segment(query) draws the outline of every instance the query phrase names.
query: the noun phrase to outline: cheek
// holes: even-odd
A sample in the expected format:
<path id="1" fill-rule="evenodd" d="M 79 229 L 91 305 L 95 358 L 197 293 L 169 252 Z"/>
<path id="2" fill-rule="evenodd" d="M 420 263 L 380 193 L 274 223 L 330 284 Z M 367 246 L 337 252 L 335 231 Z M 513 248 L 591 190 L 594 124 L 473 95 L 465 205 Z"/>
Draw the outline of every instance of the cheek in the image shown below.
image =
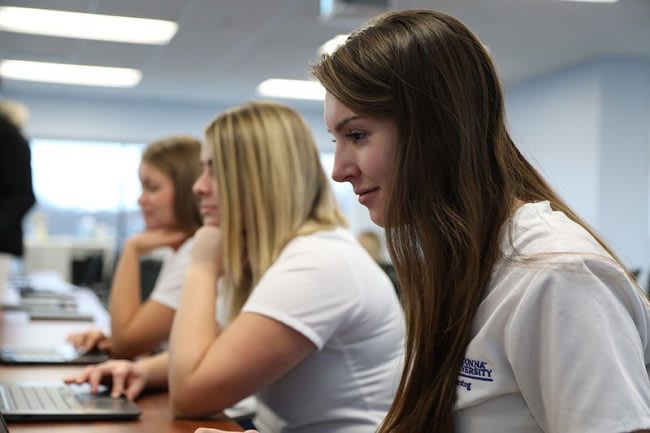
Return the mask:
<path id="1" fill-rule="evenodd" d="M 376 183 L 385 183 L 388 179 L 392 170 L 393 163 L 392 156 L 385 153 L 376 152 L 366 157 L 364 163 L 367 175 L 373 179 Z"/>

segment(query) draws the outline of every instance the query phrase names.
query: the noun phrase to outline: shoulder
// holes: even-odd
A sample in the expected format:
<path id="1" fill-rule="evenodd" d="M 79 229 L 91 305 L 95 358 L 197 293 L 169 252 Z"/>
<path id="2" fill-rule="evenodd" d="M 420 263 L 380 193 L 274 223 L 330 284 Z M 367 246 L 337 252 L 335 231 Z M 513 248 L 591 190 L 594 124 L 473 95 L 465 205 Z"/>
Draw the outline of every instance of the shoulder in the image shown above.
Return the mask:
<path id="1" fill-rule="evenodd" d="M 554 305 L 554 312 L 589 309 L 595 311 L 620 309 L 619 313 L 626 311 L 639 319 L 647 316 L 648 306 L 636 283 L 630 279 L 622 265 L 613 258 L 584 227 L 571 220 L 561 212 L 552 211 L 546 202 L 523 205 L 513 217 L 502 240 L 503 258 L 495 267 L 487 289 L 485 301 L 487 311 L 492 310 L 507 303 L 512 311 L 541 311 L 544 305 Z"/>
<path id="2" fill-rule="evenodd" d="M 358 263 L 364 259 L 364 252 L 354 239 L 350 233 L 343 229 L 337 229 L 329 231 L 319 231 L 308 235 L 296 237 L 289 242 L 269 270 L 272 273 L 282 269 L 298 267 L 302 269 L 308 268 L 314 270 L 320 270 L 328 272 L 350 268 L 350 263 Z"/>
<path id="3" fill-rule="evenodd" d="M 567 261 L 571 261 L 569 257 L 576 254 L 583 255 L 599 256 L 603 258 L 610 258 L 609 254 L 589 232 L 584 227 L 568 218 L 563 212 L 552 210 L 547 201 L 537 203 L 527 203 L 520 208 L 506 224 L 502 237 L 502 250 L 505 257 L 538 257 L 546 255 L 567 255 Z"/>
<path id="4" fill-rule="evenodd" d="M 309 294 L 316 297 L 348 302 L 362 310 L 368 298 L 389 298 L 381 294 L 394 292 L 392 285 L 386 275 L 358 243 L 350 233 L 342 228 L 330 231 L 320 231 L 309 235 L 297 237 L 288 243 L 278 258 L 261 278 L 253 292 L 294 293 L 304 296 Z"/>
<path id="5" fill-rule="evenodd" d="M 500 315 L 510 323 L 509 329 L 522 328 L 544 324 L 564 322 L 581 327 L 604 326 L 605 323 L 629 323 L 644 335 L 650 332 L 650 312 L 647 300 L 634 281 L 630 279 L 624 269 L 613 258 L 595 254 L 574 253 L 550 255 L 540 259 L 520 262 L 514 261 L 499 268 L 494 274 L 485 299 L 480 309 L 481 320 Z"/>

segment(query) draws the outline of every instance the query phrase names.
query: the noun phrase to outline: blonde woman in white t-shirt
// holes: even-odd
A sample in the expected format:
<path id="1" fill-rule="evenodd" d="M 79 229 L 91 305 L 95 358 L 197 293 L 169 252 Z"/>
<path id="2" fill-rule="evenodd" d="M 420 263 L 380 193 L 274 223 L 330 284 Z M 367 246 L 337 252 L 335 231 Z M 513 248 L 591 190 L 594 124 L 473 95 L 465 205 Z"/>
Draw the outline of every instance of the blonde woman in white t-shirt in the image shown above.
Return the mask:
<path id="1" fill-rule="evenodd" d="M 321 165 L 319 155 L 308 126 L 295 111 L 283 105 L 257 102 L 225 111 L 208 126 L 202 154 L 203 173 L 194 186 L 205 225 L 197 231 L 180 306 L 175 316 L 168 353 L 135 362 L 115 361 L 88 368 L 72 381 L 88 381 L 95 390 L 103 375 L 113 375 L 113 394 L 136 398 L 144 387 L 168 385 L 173 413 L 181 417 L 201 417 L 221 411 L 247 395 L 256 394 L 259 402 L 255 425 L 265 432 L 334 433 L 374 433 L 392 403 L 401 367 L 403 344 L 403 313 L 390 280 L 347 230 Z M 214 322 L 215 299 L 221 290 L 229 291 L 231 321 L 225 328 Z M 219 277 L 224 281 L 215 291 Z"/>
<path id="2" fill-rule="evenodd" d="M 142 191 L 138 200 L 145 225 L 145 230 L 130 237 L 125 243 L 117 264 L 110 293 L 109 311 L 111 319 L 111 336 L 107 336 L 100 330 L 94 329 L 68 336 L 68 340 L 77 348 L 86 351 L 96 348 L 109 352 L 113 357 L 128 358 L 151 352 L 168 339 L 190 256 L 192 236 L 201 224 L 197 203 L 192 194 L 192 185 L 200 173 L 200 141 L 190 136 L 178 135 L 158 140 L 148 145 L 143 152 L 139 169 L 139 175 Z M 156 248 L 171 247 L 172 253 L 165 257 L 153 289 L 148 299 L 143 300 L 141 294 L 140 259 Z"/>

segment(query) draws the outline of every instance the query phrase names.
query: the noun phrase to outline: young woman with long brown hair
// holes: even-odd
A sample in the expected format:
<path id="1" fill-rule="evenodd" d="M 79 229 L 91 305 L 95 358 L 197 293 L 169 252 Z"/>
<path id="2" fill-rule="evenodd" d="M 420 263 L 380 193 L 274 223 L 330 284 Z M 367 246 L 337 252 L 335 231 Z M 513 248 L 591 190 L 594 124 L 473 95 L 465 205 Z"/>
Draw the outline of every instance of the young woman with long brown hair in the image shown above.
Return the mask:
<path id="1" fill-rule="evenodd" d="M 405 368 L 394 403 L 379 432 L 626 432 L 650 428 L 650 383 L 647 376 L 650 359 L 650 316 L 647 303 L 621 263 L 602 240 L 567 206 L 518 150 L 505 127 L 503 93 L 493 64 L 483 44 L 460 21 L 436 11 L 416 10 L 384 14 L 354 34 L 331 55 L 323 56 L 312 72 L 326 88 L 325 120 L 336 141 L 334 180 L 351 183 L 375 222 L 386 228 L 389 251 L 399 275 L 407 322 L 407 343 Z"/>

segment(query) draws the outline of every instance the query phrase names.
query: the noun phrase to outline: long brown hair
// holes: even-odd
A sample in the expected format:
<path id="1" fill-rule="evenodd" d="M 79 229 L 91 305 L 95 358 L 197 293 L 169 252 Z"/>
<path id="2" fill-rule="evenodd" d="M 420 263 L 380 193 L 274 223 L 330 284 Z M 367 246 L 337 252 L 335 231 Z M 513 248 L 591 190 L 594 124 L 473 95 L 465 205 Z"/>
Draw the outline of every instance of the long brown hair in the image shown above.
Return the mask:
<path id="1" fill-rule="evenodd" d="M 395 400 L 379 432 L 454 432 L 453 413 L 458 372 L 470 338 L 472 323 L 495 263 L 500 259 L 499 241 L 502 229 L 511 214 L 517 199 L 527 202 L 549 200 L 552 208 L 561 211 L 595 235 L 568 207 L 516 148 L 506 129 L 502 90 L 494 66 L 482 43 L 459 21 L 442 13 L 426 10 L 413 10 L 383 14 L 357 32 L 332 54 L 323 56 L 313 68 L 313 73 L 333 96 L 357 114 L 390 117 L 396 121 L 399 132 L 392 188 L 385 215 L 388 248 L 400 279 L 407 324 L 405 366 Z"/>
<path id="2" fill-rule="evenodd" d="M 230 320 L 239 312 L 253 288 L 276 259 L 289 241 L 297 236 L 346 225 L 346 221 L 339 209 L 321 164 L 318 151 L 309 127 L 299 114 L 287 106 L 268 102 L 253 102 L 229 110 L 221 114 L 206 128 L 206 143 L 213 148 L 213 165 L 219 196 L 221 226 L 224 234 L 224 251 L 225 283 L 233 289 L 230 312 Z"/>

